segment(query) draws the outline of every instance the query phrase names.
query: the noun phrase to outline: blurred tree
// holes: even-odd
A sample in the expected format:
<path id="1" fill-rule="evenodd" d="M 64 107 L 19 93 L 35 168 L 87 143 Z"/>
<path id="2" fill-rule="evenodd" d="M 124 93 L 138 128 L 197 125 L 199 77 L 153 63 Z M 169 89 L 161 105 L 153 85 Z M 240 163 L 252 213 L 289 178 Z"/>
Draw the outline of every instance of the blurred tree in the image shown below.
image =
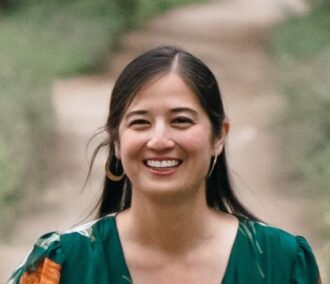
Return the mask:
<path id="1" fill-rule="evenodd" d="M 26 1 L 22 0 L 0 0 L 0 14 L 1 12 L 10 13 L 16 11 L 16 10 L 18 7 L 23 5 L 24 4 L 28 4 L 25 2 L 29 2 L 33 0 Z"/>
<path id="2" fill-rule="evenodd" d="M 127 21 L 127 25 L 126 28 L 129 28 L 133 26 L 136 19 L 136 14 L 137 10 L 139 7 L 139 0 L 114 0 L 114 1 L 119 8 L 121 12 L 122 16 L 124 16 L 125 17 Z"/>
<path id="3" fill-rule="evenodd" d="M 10 1 L 8 0 L 0 0 L 0 9 L 3 11 L 8 8 L 9 4 Z"/>

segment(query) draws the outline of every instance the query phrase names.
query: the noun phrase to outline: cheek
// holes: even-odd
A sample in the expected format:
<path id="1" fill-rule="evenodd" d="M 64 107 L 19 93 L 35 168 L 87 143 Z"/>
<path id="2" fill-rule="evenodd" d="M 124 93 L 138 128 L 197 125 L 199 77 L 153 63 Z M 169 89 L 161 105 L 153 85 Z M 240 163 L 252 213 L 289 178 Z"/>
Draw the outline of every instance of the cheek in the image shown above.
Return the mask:
<path id="1" fill-rule="evenodd" d="M 196 129 L 196 130 L 186 134 L 187 135 L 181 135 L 177 136 L 176 141 L 183 146 L 188 150 L 193 153 L 200 154 L 203 152 L 206 154 L 210 153 L 208 154 L 212 155 L 212 148 L 211 137 L 210 132 L 205 129 Z"/>
<path id="2" fill-rule="evenodd" d="M 134 133 L 134 134 L 130 131 L 125 130 L 120 133 L 119 136 L 120 141 L 119 154 L 122 160 L 126 160 L 131 158 L 129 157 L 136 157 L 140 152 L 142 148 L 145 143 L 145 139 L 144 135 L 136 135 L 136 133 Z"/>

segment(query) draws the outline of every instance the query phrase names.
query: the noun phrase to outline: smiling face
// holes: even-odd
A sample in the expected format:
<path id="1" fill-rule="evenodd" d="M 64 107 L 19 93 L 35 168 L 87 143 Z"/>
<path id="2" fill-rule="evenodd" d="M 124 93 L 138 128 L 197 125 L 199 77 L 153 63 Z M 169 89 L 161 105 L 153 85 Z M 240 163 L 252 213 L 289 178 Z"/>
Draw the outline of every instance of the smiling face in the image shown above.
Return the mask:
<path id="1" fill-rule="evenodd" d="M 209 118 L 200 104 L 197 97 L 178 75 L 170 73 L 146 84 L 136 95 L 127 109 L 119 126 L 119 140 L 116 144 L 116 157 L 121 160 L 126 173 L 132 184 L 133 190 L 133 201 L 135 194 L 184 194 L 198 192 L 204 194 L 206 177 L 209 169 L 211 157 L 220 153 L 223 146 L 221 139 L 213 137 Z"/>

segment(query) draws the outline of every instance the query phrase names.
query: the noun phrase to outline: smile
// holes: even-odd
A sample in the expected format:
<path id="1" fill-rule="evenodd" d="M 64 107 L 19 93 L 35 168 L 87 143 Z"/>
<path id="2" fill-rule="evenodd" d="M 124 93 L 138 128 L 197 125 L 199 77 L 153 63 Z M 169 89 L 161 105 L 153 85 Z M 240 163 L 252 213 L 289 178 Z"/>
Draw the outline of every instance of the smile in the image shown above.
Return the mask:
<path id="1" fill-rule="evenodd" d="M 173 168 L 179 166 L 181 163 L 181 161 L 177 160 L 146 160 L 145 163 L 148 167 L 160 169 Z"/>

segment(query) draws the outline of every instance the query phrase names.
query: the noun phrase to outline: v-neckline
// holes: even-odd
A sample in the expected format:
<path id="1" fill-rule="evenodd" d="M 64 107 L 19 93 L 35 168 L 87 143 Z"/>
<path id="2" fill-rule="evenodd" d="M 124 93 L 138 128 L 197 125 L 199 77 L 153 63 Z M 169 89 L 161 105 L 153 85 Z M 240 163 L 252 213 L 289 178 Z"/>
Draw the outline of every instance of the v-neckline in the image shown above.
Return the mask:
<path id="1" fill-rule="evenodd" d="M 228 275 L 227 275 L 231 269 L 232 265 L 234 265 L 234 256 L 240 235 L 241 230 L 240 230 L 242 223 L 242 218 L 238 217 L 238 223 L 237 230 L 235 236 L 230 252 L 225 271 L 222 278 L 219 283 L 220 284 L 225 284 L 226 278 L 227 280 Z M 133 281 L 129 269 L 128 265 L 126 261 L 124 252 L 117 225 L 116 215 L 114 216 L 113 217 L 112 215 L 114 224 L 116 241 L 117 241 L 120 252 L 120 262 L 121 260 L 123 266 L 127 273 L 127 274 L 131 281 Z M 133 282 L 130 283 L 134 284 Z"/>

